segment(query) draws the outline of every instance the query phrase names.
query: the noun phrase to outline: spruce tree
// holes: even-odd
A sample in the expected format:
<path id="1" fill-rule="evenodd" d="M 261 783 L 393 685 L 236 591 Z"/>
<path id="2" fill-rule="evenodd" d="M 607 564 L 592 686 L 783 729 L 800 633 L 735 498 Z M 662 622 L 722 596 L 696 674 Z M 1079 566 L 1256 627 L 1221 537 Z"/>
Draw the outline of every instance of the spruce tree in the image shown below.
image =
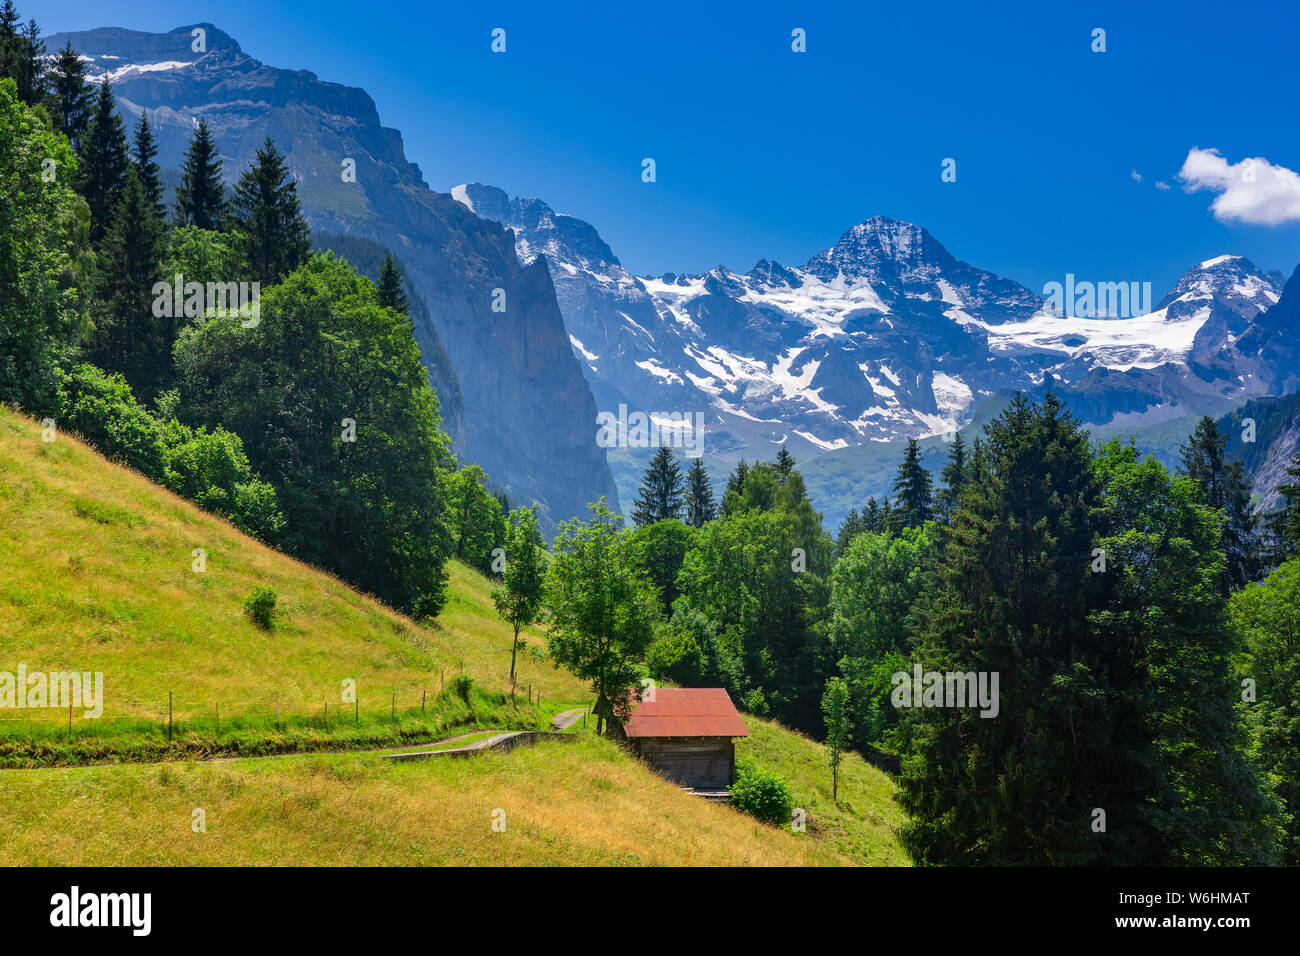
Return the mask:
<path id="1" fill-rule="evenodd" d="M 685 521 L 695 527 L 700 527 L 718 517 L 711 483 L 702 461 L 702 457 L 696 457 L 687 473 L 686 488 Z"/>
<path id="2" fill-rule="evenodd" d="M 18 80 L 25 59 L 24 38 L 19 25 L 20 19 L 19 14 L 12 0 L 5 0 L 0 6 L 0 77 L 10 77 Z M 21 99 L 21 88 L 19 92 Z"/>
<path id="3" fill-rule="evenodd" d="M 648 468 L 633 507 L 633 520 L 639 526 L 649 525 L 659 521 L 678 518 L 681 514 L 683 503 L 683 481 L 679 467 L 671 450 L 662 445 Z"/>
<path id="4" fill-rule="evenodd" d="M 937 515 L 946 523 L 951 520 L 951 515 L 956 506 L 961 487 L 966 477 L 967 465 L 967 457 L 963 439 L 958 431 L 951 444 L 948 457 L 940 476 L 945 486 L 937 493 Z"/>
<path id="5" fill-rule="evenodd" d="M 176 224 L 191 225 L 215 231 L 224 227 L 227 209 L 225 190 L 221 177 L 222 163 L 218 155 L 211 131 L 205 119 L 201 119 L 186 151 L 182 171 L 182 181 L 176 191 Z"/>
<path id="6" fill-rule="evenodd" d="M 59 53 L 53 71 L 54 116 L 56 128 L 65 134 L 73 148 L 79 152 L 89 123 L 93 105 L 89 86 L 85 78 L 86 72 L 85 65 L 68 42 Z"/>
<path id="7" fill-rule="evenodd" d="M 1193 433 L 1180 449 L 1182 472 L 1194 480 L 1201 489 L 1208 505 L 1221 512 L 1223 521 L 1222 542 L 1227 561 L 1224 586 L 1226 590 L 1237 590 L 1257 577 L 1259 568 L 1256 537 L 1257 519 L 1250 506 L 1250 487 L 1241 462 L 1230 458 L 1227 452 L 1227 436 L 1221 434 L 1213 418 L 1203 416 Z"/>
<path id="8" fill-rule="evenodd" d="M 96 364 L 108 370 L 123 373 L 141 401 L 149 401 L 171 383 L 171 349 L 175 336 L 173 320 L 152 316 L 152 285 L 157 281 L 161 252 L 162 227 L 133 167 L 128 167 L 124 186 L 96 260 L 95 297 L 101 303 L 92 344 L 92 356 Z"/>
<path id="9" fill-rule="evenodd" d="M 1105 843 L 1090 830 L 1090 814 L 1111 775 L 1130 769 L 1113 742 L 1103 649 L 1088 637 L 1092 529 L 1089 516 L 1101 496 L 1087 437 L 1050 392 L 1040 408 L 1018 395 L 988 430 L 988 474 L 969 488 L 957 510 L 916 660 L 924 671 L 999 675 L 999 712 L 990 719 L 971 707 L 917 706 L 916 759 L 902 775 L 900 800 L 910 816 L 901 838 L 916 862 L 932 864 L 1001 865 L 1079 864 L 1103 860 Z"/>
<path id="10" fill-rule="evenodd" d="M 409 302 L 404 290 L 404 280 L 401 269 L 396 263 L 391 253 L 387 253 L 379 274 L 378 289 L 378 296 L 380 304 L 404 315 L 409 314 Z"/>
<path id="11" fill-rule="evenodd" d="M 870 531 L 874 533 L 880 531 L 880 517 L 881 511 L 880 506 L 873 495 L 868 500 L 866 505 L 861 513 L 861 520 L 864 530 Z"/>
<path id="12" fill-rule="evenodd" d="M 93 114 L 82 144 L 80 172 L 80 191 L 87 204 L 90 214 L 90 236 L 92 243 L 98 244 L 111 224 L 111 220 L 126 181 L 129 161 L 125 128 L 121 117 L 117 115 L 115 98 L 109 83 L 104 81 L 100 86 Z"/>
<path id="13" fill-rule="evenodd" d="M 28 24 L 18 35 L 19 64 L 16 79 L 19 97 L 28 105 L 35 105 L 43 100 L 46 94 L 46 70 L 44 60 L 45 47 L 40 34 L 40 28 L 34 20 L 29 20 Z"/>
<path id="14" fill-rule="evenodd" d="M 148 120 L 147 111 L 143 111 L 135 131 L 133 160 L 146 199 L 153 209 L 154 217 L 161 223 L 165 222 L 166 212 L 164 201 L 165 188 L 162 180 L 160 167 L 156 160 L 158 148 Z"/>
<path id="15" fill-rule="evenodd" d="M 919 527 L 933 517 L 931 476 L 921 463 L 918 441 L 914 438 L 909 438 L 893 487 L 897 509 L 898 519 L 903 527 Z"/>
<path id="16" fill-rule="evenodd" d="M 236 231 L 241 237 L 245 254 L 254 278 L 266 286 L 274 284 L 305 261 L 310 250 L 310 231 L 302 215 L 295 184 L 286 167 L 283 154 L 278 151 L 271 139 L 267 138 L 263 146 L 257 150 L 253 164 L 241 177 L 236 187 L 231 205 Z"/>
<path id="17" fill-rule="evenodd" d="M 895 534 L 901 526 L 902 522 L 898 511 L 893 507 L 889 498 L 885 497 L 881 503 L 878 519 L 877 533 L 888 534 Z"/>
<path id="18" fill-rule="evenodd" d="M 796 463 L 795 459 L 788 451 L 785 445 L 783 444 L 776 457 L 774 470 L 779 482 L 783 484 L 794 470 Z"/>

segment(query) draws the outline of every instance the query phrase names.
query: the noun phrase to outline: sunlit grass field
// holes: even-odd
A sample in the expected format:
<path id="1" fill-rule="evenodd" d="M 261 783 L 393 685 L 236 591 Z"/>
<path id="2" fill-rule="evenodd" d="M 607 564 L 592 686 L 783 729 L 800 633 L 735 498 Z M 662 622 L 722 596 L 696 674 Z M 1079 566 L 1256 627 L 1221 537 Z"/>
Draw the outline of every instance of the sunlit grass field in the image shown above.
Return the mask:
<path id="1" fill-rule="evenodd" d="M 240 865 L 799 865 L 848 863 L 831 842 L 763 825 L 725 806 L 711 804 L 653 776 L 611 742 L 588 737 L 573 743 L 548 743 L 470 758 L 393 763 L 373 755 L 320 755 L 214 762 L 4 771 L 5 799 L 0 807 L 0 864 Z M 206 832 L 193 832 L 194 809 L 204 810 Z M 505 832 L 492 831 L 493 813 L 504 810 Z"/>
<path id="2" fill-rule="evenodd" d="M 778 724 L 744 716 L 751 736 L 736 741 L 737 762 L 749 760 L 782 776 L 789 782 L 796 806 L 807 810 L 809 831 L 858 863 L 866 865 L 909 865 L 908 858 L 897 841 L 896 833 L 907 817 L 894 799 L 896 786 L 889 776 L 854 753 L 843 754 L 840 770 L 839 806 L 832 801 L 832 775 L 824 745 Z"/>
<path id="3" fill-rule="evenodd" d="M 276 714 L 307 717 L 352 716 L 353 706 L 343 700 L 343 681 L 354 680 L 361 714 L 387 718 L 395 710 L 416 710 L 463 670 L 483 688 L 508 692 L 511 633 L 492 608 L 489 580 L 452 562 L 449 600 L 437 623 L 426 628 L 318 571 L 263 545 L 126 469 L 111 464 L 67 434 L 44 444 L 37 422 L 0 407 L 0 567 L 0 670 L 104 672 L 104 724 L 131 718 L 165 723 L 170 691 L 175 720 L 256 717 L 272 723 Z M 518 695 L 541 693 L 545 709 L 584 702 L 588 690 L 566 672 L 535 658 L 530 648 L 518 656 Z M 277 594 L 277 618 L 273 632 L 261 631 L 243 612 L 244 601 L 257 585 L 271 586 Z M 66 726 L 67 714 L 46 709 L 0 713 L 0 734 L 40 721 Z M 195 548 L 205 551 L 206 571 L 193 570 Z M 545 646 L 538 631 L 527 635 L 532 648 Z"/>
<path id="4" fill-rule="evenodd" d="M 54 710 L 0 710 L 0 765 L 38 769 L 0 769 L 0 864 L 680 864 L 781 865 L 907 862 L 893 835 L 901 819 L 888 777 L 854 757 L 846 758 L 839 808 L 832 806 L 824 747 L 775 725 L 747 717 L 752 737 L 738 744 L 739 754 L 783 774 L 809 817 L 808 833 L 794 834 L 685 793 L 579 723 L 572 729 L 583 739 L 458 758 L 393 763 L 371 753 L 323 753 L 195 761 L 194 757 L 396 747 L 470 732 L 469 743 L 490 729 L 546 728 L 553 713 L 590 704 L 590 688 L 545 659 L 545 633 L 533 629 L 519 658 L 517 695 L 509 697 L 510 631 L 491 606 L 491 582 L 461 564 L 450 565 L 449 601 L 435 624 L 416 623 L 325 574 L 262 545 L 65 435 L 44 444 L 37 422 L 0 407 L 0 657 L 0 670 L 104 672 L 104 719 L 96 721 Z M 257 584 L 274 588 L 282 612 L 272 632 L 261 631 L 243 613 L 244 600 Z M 174 693 L 174 741 L 166 739 L 167 691 Z M 342 702 L 343 681 L 355 680 L 359 705 Z M 194 809 L 206 811 L 207 833 L 191 831 Z M 506 810 L 507 830 L 492 832 L 491 812 Z M 207 571 L 192 571 L 193 548 L 206 551 Z M 465 695 L 455 689 L 461 671 L 474 682 Z"/>

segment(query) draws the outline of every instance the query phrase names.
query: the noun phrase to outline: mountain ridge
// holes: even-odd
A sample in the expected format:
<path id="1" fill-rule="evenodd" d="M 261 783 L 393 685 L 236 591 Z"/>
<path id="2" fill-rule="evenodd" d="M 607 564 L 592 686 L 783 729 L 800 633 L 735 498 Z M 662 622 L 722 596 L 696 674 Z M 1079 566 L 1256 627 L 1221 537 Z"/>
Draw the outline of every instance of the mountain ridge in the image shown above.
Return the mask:
<path id="1" fill-rule="evenodd" d="M 604 495 L 617 507 L 617 491 L 602 449 L 595 442 L 595 402 L 570 347 L 549 274 L 518 262 L 511 234 L 497 223 L 477 217 L 447 195 L 428 188 L 417 165 L 406 160 L 400 131 L 382 126 L 374 100 L 362 89 L 321 81 L 310 71 L 281 70 L 249 57 L 229 35 L 210 24 L 194 24 L 162 34 L 107 28 L 47 36 L 48 50 L 70 43 L 85 58 L 89 80 L 111 79 L 121 111 L 131 123 L 147 108 L 158 143 L 160 165 L 176 169 L 199 117 L 211 126 L 228 182 L 238 177 L 267 136 L 276 141 L 296 182 L 305 218 L 313 231 L 375 241 L 401 259 L 429 317 L 412 322 L 436 391 L 451 396 L 455 384 L 439 372 L 436 349 L 444 348 L 463 397 L 464 427 L 449 421 L 461 460 L 480 464 L 518 504 L 538 503 L 544 528 L 585 512 L 587 503 Z M 193 29 L 206 29 L 206 50 L 190 50 Z"/>
<path id="2" fill-rule="evenodd" d="M 605 405 L 704 411 L 710 425 L 709 452 L 727 461 L 764 455 L 783 442 L 805 458 L 868 442 L 941 434 L 968 423 L 981 402 L 1003 390 L 1038 388 L 1050 374 L 1076 413 L 1094 425 L 1159 420 L 1195 414 L 1221 414 L 1243 399 L 1286 386 L 1279 362 L 1295 350 L 1285 347 L 1263 363 L 1236 346 L 1280 298 L 1283 277 L 1275 270 L 1265 274 L 1241 256 L 1222 256 L 1193 265 L 1157 306 L 1137 315 L 1054 315 L 1046 299 L 1017 283 L 957 259 L 922 226 L 879 215 L 846 229 L 835 242 L 794 268 L 764 257 L 743 275 L 722 265 L 706 272 L 636 276 L 627 271 L 593 226 L 535 199 L 512 198 L 501 188 L 472 183 L 453 188 L 452 197 L 513 229 L 521 262 L 546 257 L 573 345 L 596 395 Z M 1098 283 L 1097 297 L 1122 291 L 1121 306 L 1130 297 L 1128 284 Z"/>

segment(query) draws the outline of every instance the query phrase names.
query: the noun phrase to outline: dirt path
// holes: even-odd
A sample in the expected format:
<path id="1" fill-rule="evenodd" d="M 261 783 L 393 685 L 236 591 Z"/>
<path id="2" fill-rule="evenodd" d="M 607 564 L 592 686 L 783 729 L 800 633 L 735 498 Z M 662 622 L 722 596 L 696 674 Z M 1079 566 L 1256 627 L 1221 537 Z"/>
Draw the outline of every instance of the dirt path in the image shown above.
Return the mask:
<path id="1" fill-rule="evenodd" d="M 266 758 L 291 758 L 325 754 L 341 754 L 348 753 L 375 754 L 394 759 L 402 759 L 410 754 L 419 757 L 467 754 L 500 746 L 506 742 L 524 735 L 539 737 L 558 735 L 578 722 L 588 712 L 584 707 L 561 712 L 553 717 L 551 723 L 553 731 L 502 731 L 460 747 L 445 746 L 489 731 L 480 729 L 425 743 L 396 748 L 392 747 L 332 750 L 293 751 L 285 753 L 265 755 Z M 247 756 L 217 756 L 204 758 L 189 758 L 201 763 L 225 762 L 252 759 Z M 26 769 L 38 770 L 51 769 L 46 766 Z M 90 764 L 73 766 L 96 766 Z M 169 762 L 165 760 L 149 762 Z"/>
<path id="2" fill-rule="evenodd" d="M 544 737 L 561 736 L 568 729 L 584 716 L 586 708 L 563 711 L 552 718 L 553 732 L 525 731 L 503 732 L 457 747 L 442 746 L 473 735 L 467 734 L 454 737 L 426 746 L 381 753 L 385 758 L 396 760 L 408 760 L 447 756 L 465 756 L 476 752 L 504 746 L 511 747 L 521 743 L 528 743 Z"/>
<path id="3" fill-rule="evenodd" d="M 588 712 L 584 707 L 580 709 L 565 711 L 555 716 L 552 720 L 552 725 L 556 731 L 563 731 L 572 726 Z"/>

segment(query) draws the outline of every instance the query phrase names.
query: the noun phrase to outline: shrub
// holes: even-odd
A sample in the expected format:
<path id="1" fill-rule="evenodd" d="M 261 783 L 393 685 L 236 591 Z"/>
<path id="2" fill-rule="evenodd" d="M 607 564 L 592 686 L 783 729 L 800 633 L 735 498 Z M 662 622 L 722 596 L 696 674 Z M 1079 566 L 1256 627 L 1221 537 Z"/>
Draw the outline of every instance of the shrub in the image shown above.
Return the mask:
<path id="1" fill-rule="evenodd" d="M 119 374 L 105 372 L 95 366 L 83 363 L 60 375 L 60 400 L 59 427 L 77 434 L 104 455 L 129 466 L 154 481 L 162 480 L 164 470 L 161 428 L 155 418 L 137 402 L 126 379 Z"/>
<path id="2" fill-rule="evenodd" d="M 268 586 L 259 586 L 254 589 L 243 606 L 246 613 L 254 623 L 265 630 L 272 630 L 277 600 L 275 591 Z"/>
<path id="3" fill-rule="evenodd" d="M 735 808 L 761 821 L 775 825 L 781 825 L 790 821 L 793 807 L 793 798 L 788 784 L 785 779 L 775 773 L 748 763 L 742 763 L 737 765 L 736 782 L 729 788 L 732 798 L 732 803 Z"/>
<path id="4" fill-rule="evenodd" d="M 473 686 L 473 680 L 469 675 L 459 674 L 450 682 L 449 688 L 452 692 L 468 703 Z"/>
<path id="5" fill-rule="evenodd" d="M 226 517 L 242 530 L 265 540 L 275 540 L 285 524 L 274 489 L 253 472 L 240 437 L 219 426 L 209 432 L 204 426 L 194 430 L 174 418 L 164 417 L 161 427 L 164 468 L 163 483 L 170 489 L 210 512 Z M 165 417 L 171 412 L 164 403 L 161 410 Z"/>

